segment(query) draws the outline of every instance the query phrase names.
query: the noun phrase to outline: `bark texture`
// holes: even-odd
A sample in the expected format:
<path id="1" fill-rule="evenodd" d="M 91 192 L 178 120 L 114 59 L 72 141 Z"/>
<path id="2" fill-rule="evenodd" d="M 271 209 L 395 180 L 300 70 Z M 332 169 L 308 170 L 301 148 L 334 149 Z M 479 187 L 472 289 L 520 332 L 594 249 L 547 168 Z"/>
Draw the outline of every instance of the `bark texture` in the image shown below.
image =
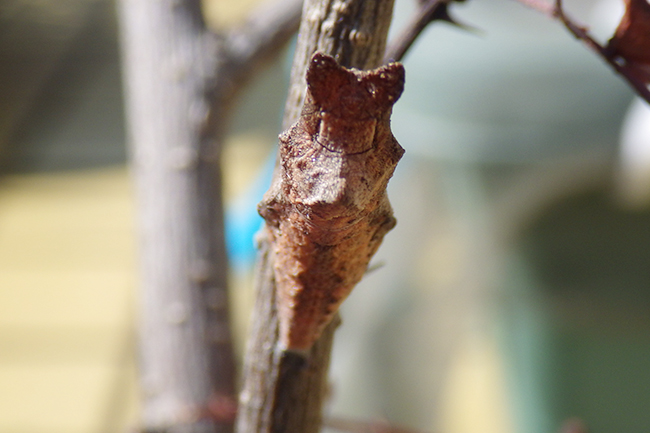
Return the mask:
<path id="1" fill-rule="evenodd" d="M 275 255 L 267 233 L 262 232 L 259 239 L 260 247 L 256 286 L 257 296 L 253 314 L 253 322 L 245 359 L 243 384 L 236 429 L 238 433 L 317 433 L 321 427 L 321 409 L 326 393 L 327 377 L 333 333 L 339 321 L 335 316 L 306 356 L 279 349 L 279 325 L 276 308 L 276 288 L 274 272 Z M 291 83 L 283 124 L 285 129 L 298 120 L 306 90 L 305 75 L 309 61 L 316 51 L 331 55 L 342 66 L 366 69 L 378 67 L 385 51 L 386 38 L 392 16 L 393 0 L 306 0 L 303 9 L 303 14 L 292 72 Z M 281 189 L 282 179 L 280 167 L 278 165 L 268 194 L 273 195 Z"/>
<path id="2" fill-rule="evenodd" d="M 208 119 L 211 115 L 211 79 L 216 68 L 214 41 L 204 27 L 199 1 L 150 0 L 123 0 L 120 5 L 128 118 L 133 168 L 137 189 L 141 266 L 141 315 L 140 356 L 142 403 L 142 430 L 149 432 L 201 432 L 230 431 L 233 425 L 216 423 L 209 415 L 209 407 L 234 393 L 234 371 L 228 318 L 227 269 L 224 241 L 219 160 L 220 131 L 208 131 Z"/>
<path id="3" fill-rule="evenodd" d="M 301 7 L 299 0 L 278 0 L 253 11 L 242 25 L 226 34 L 215 34 L 208 31 L 203 21 L 199 0 L 122 0 L 119 5 L 128 119 L 133 169 L 137 187 L 139 225 L 141 236 L 141 329 L 140 348 L 143 398 L 142 411 L 142 430 L 149 432 L 227 432 L 232 430 L 235 412 L 234 391 L 235 370 L 233 364 L 228 315 L 227 266 L 224 242 L 221 192 L 220 149 L 231 103 L 244 84 L 270 59 L 276 56 L 298 27 Z"/>

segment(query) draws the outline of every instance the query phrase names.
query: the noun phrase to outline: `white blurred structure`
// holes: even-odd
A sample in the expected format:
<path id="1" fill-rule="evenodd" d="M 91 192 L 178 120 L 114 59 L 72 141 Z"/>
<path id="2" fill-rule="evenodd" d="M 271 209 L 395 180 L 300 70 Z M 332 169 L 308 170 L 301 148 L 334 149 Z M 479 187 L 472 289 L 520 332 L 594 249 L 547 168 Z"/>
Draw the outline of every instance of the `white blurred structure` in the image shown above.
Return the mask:
<path id="1" fill-rule="evenodd" d="M 619 186 L 621 195 L 625 203 L 634 207 L 644 206 L 650 204 L 650 105 L 641 99 L 636 99 L 631 106 L 625 118 L 621 132 L 620 151 L 620 173 Z"/>

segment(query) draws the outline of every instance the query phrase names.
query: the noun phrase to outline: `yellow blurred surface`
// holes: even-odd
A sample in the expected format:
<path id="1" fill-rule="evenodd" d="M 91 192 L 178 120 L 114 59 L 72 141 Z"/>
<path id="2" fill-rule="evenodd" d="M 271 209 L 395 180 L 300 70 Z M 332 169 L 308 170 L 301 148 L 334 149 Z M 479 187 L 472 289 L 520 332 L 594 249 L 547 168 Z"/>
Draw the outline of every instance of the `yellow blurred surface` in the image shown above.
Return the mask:
<path id="1" fill-rule="evenodd" d="M 132 358 L 134 265 L 133 215 L 130 185 L 126 167 L 55 174 L 20 175 L 5 177 L 0 183 L 0 432 L 64 432 L 123 431 L 126 424 L 132 422 L 135 404 L 134 363 Z"/>
<path id="2" fill-rule="evenodd" d="M 134 328 L 136 271 L 133 199 L 128 169 L 122 167 L 63 173 L 9 176 L 0 181 L 0 432 L 59 433 L 123 432 L 136 424 L 137 403 Z M 480 431 L 505 433 L 513 431 L 504 386 L 502 361 L 495 342 L 484 336 L 469 337 L 454 356 L 453 367 L 443 393 L 443 424 L 447 433 Z M 224 153 L 227 196 L 233 198 L 254 176 L 251 167 L 258 167 L 262 159 L 254 137 L 239 137 L 238 146 L 229 146 Z M 248 314 L 243 313 L 250 302 L 248 290 L 234 290 L 233 299 L 236 336 L 243 340 Z M 249 284 L 248 277 L 231 280 L 238 289 Z"/>
<path id="3" fill-rule="evenodd" d="M 443 391 L 442 424 L 442 431 L 449 433 L 511 433 L 515 431 L 509 406 L 502 355 L 498 351 L 498 343 L 486 335 L 468 335 L 453 355 L 452 367 Z"/>
<path id="4" fill-rule="evenodd" d="M 226 203 L 233 200 L 240 194 L 244 193 L 257 178 L 268 157 L 268 138 L 260 134 L 251 133 L 234 134 L 228 137 L 223 148 L 223 157 L 224 164 L 222 165 L 224 194 Z"/>
<path id="5" fill-rule="evenodd" d="M 243 21 L 252 8 L 262 3 L 262 0 L 203 0 L 203 10 L 209 27 L 213 29 L 220 29 L 233 27 Z"/>

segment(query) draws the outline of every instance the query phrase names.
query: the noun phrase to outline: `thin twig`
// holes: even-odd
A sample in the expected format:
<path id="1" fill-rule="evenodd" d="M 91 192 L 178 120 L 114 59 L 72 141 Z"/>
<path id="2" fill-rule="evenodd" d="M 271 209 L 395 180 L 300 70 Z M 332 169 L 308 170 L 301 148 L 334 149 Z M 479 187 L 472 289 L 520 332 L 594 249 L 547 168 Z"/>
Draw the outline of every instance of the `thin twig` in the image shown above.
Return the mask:
<path id="1" fill-rule="evenodd" d="M 250 13 L 243 23 L 225 35 L 214 35 L 216 40 L 217 57 L 220 63 L 218 71 L 221 76 L 216 78 L 222 84 L 221 95 L 227 99 L 234 95 L 254 74 L 263 64 L 276 57 L 278 53 L 295 34 L 299 27 L 302 8 L 302 0 L 274 0 L 265 2 Z"/>
<path id="2" fill-rule="evenodd" d="M 226 40 L 230 58 L 239 65 L 248 65 L 257 63 L 262 59 L 270 58 L 297 32 L 300 22 L 303 0 L 274 0 L 267 1 L 252 11 L 242 24 L 229 33 Z"/>
<path id="3" fill-rule="evenodd" d="M 406 27 L 402 34 L 399 35 L 396 40 L 392 42 L 386 51 L 384 63 L 388 63 L 394 61 L 401 61 L 405 54 L 428 24 L 436 20 L 443 20 L 453 22 L 449 16 L 447 10 L 448 4 L 450 0 L 428 0 L 421 4 L 420 8 L 413 17 L 411 21 Z"/>
<path id="4" fill-rule="evenodd" d="M 637 94 L 647 102 L 650 103 L 650 91 L 645 83 L 637 78 L 634 74 L 630 73 L 624 60 L 613 54 L 605 47 L 600 44 L 590 35 L 585 27 L 578 24 L 575 21 L 565 14 L 562 4 L 562 0 L 555 0 L 554 5 L 538 0 L 515 0 L 522 4 L 561 22 L 570 33 L 598 55 L 607 63 L 634 89 Z"/>

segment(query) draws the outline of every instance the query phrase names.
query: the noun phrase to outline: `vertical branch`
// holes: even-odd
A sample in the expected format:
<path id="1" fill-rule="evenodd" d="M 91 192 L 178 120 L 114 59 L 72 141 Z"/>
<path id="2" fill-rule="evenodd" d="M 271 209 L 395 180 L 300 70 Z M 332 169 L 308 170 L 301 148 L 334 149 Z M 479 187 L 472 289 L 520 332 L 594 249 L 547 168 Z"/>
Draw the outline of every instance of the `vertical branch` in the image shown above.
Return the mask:
<path id="1" fill-rule="evenodd" d="M 220 162 L 220 150 L 232 101 L 251 77 L 279 52 L 299 26 L 301 0 L 277 0 L 254 10 L 243 24 L 226 35 L 210 33 L 204 24 L 199 0 L 122 0 L 119 5 L 128 119 L 133 170 L 137 188 L 139 227 L 141 235 L 141 330 L 140 347 L 143 400 L 143 430 L 149 432 L 232 432 L 235 404 L 233 399 L 235 374 L 228 316 L 227 267 L 224 238 Z"/>
<path id="2" fill-rule="evenodd" d="M 128 119 L 133 169 L 137 189 L 141 264 L 141 333 L 140 344 L 143 429 L 148 432 L 232 432 L 235 404 L 233 399 L 235 374 L 228 317 L 227 260 L 225 250 L 220 165 L 220 149 L 231 104 L 238 92 L 265 63 L 277 55 L 299 25 L 300 0 L 278 0 L 253 11 L 243 25 L 226 35 L 216 35 L 209 32 L 204 24 L 199 0 L 122 0 L 119 5 Z"/>
<path id="3" fill-rule="evenodd" d="M 243 386 L 236 429 L 241 433 L 269 433 L 274 432 L 317 433 L 321 426 L 321 409 L 326 390 L 327 373 L 336 319 L 329 325 L 312 348 L 307 359 L 290 352 L 276 350 L 278 341 L 278 322 L 275 304 L 274 257 L 268 238 L 261 238 L 256 287 L 257 297 L 253 314 L 253 323 L 245 360 Z M 343 66 L 366 69 L 378 66 L 384 54 L 386 38 L 392 15 L 393 0 L 306 0 L 303 9 L 303 14 L 291 77 L 290 90 L 286 105 L 283 125 L 285 129 L 297 120 L 305 95 L 305 74 L 309 60 L 314 52 L 319 51 L 332 56 Z M 277 168 L 269 194 L 280 189 L 280 176 Z"/>
<path id="4" fill-rule="evenodd" d="M 144 431 L 224 432 L 232 430 L 232 420 L 219 425 L 209 417 L 209 407 L 234 393 L 234 372 L 227 309 L 227 263 L 224 243 L 219 156 L 222 128 L 208 133 L 207 122 L 211 109 L 208 81 L 215 71 L 214 46 L 204 25 L 198 0 L 124 0 L 119 3 L 128 119 L 133 171 L 136 183 L 140 235 L 141 277 L 141 331 L 140 346 L 141 386 L 143 394 L 142 421 Z M 216 117 L 223 114 L 217 107 Z"/>

